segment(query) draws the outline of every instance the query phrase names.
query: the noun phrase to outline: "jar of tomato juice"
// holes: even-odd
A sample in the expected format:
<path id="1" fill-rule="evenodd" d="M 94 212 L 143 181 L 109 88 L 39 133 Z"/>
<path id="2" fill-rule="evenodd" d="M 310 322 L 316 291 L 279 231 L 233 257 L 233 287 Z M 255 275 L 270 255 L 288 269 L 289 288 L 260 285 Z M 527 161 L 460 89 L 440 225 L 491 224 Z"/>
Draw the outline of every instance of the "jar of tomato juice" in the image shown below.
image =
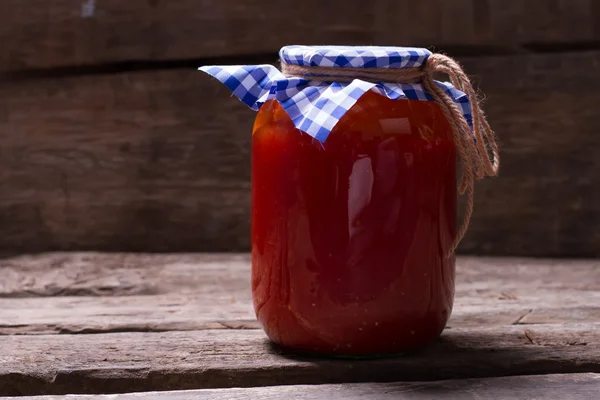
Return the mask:
<path id="1" fill-rule="evenodd" d="M 477 133 L 473 132 L 474 115 L 469 96 L 452 85 L 433 81 L 425 65 L 432 56 L 426 49 L 371 47 L 287 46 L 280 51 L 283 73 L 271 66 L 206 67 L 202 69 L 219 79 L 258 113 L 252 133 L 252 292 L 256 315 L 270 339 L 281 346 L 308 353 L 349 356 L 372 356 L 402 353 L 424 347 L 439 337 L 450 315 L 454 298 L 457 190 L 457 148 L 474 156 L 463 161 L 462 181 L 466 188 L 485 170 L 485 165 L 475 163 L 488 153 L 477 152 Z M 480 129 L 482 116 L 474 116 Z"/>

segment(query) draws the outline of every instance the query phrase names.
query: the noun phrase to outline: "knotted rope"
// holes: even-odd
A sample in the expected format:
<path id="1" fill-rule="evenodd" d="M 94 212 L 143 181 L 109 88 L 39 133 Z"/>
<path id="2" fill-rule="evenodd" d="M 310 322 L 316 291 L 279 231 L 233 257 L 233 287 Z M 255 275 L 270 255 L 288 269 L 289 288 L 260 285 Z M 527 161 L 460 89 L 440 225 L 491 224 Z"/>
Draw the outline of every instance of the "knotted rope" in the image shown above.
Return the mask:
<path id="1" fill-rule="evenodd" d="M 499 151 L 492 131 L 481 108 L 475 91 L 468 77 L 457 62 L 448 56 L 436 53 L 430 55 L 423 66 L 408 68 L 355 68 L 302 66 L 282 62 L 282 73 L 289 77 L 301 77 L 309 80 L 327 82 L 350 82 L 356 79 L 377 83 L 385 82 L 400 83 L 422 83 L 425 89 L 440 106 L 453 132 L 455 145 L 460 162 L 461 176 L 458 185 L 459 194 L 466 196 L 466 207 L 463 221 L 447 256 L 451 257 L 467 231 L 474 207 L 474 182 L 485 177 L 497 175 L 499 167 Z M 433 81 L 435 73 L 443 73 L 448 75 L 453 85 L 468 96 L 472 110 L 472 129 L 453 99 Z"/>

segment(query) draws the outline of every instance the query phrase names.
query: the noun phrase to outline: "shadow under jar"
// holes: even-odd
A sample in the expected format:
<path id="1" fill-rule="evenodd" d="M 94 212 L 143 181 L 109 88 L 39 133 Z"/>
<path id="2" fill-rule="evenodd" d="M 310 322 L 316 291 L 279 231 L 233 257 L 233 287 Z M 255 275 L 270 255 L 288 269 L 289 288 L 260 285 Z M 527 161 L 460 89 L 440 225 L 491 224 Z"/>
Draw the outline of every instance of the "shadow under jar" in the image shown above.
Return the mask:
<path id="1" fill-rule="evenodd" d="M 301 352 L 343 356 L 382 356 L 417 350 L 432 342 L 441 334 L 450 315 L 454 298 L 455 256 L 447 257 L 455 238 L 456 210 L 456 154 L 452 131 L 438 104 L 426 101 L 392 100 L 373 92 L 366 92 L 338 123 L 323 144 L 295 128 L 288 115 L 274 99 L 260 107 L 253 130 L 252 147 L 252 288 L 255 311 L 269 338 L 277 344 Z"/>

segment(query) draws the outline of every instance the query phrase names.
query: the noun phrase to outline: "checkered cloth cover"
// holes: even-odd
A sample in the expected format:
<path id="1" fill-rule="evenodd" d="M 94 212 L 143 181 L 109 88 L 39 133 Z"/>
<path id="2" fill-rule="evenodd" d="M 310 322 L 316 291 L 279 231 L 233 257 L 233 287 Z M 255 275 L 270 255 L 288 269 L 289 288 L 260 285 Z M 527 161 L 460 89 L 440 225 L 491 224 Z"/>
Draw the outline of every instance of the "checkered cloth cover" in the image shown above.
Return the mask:
<path id="1" fill-rule="evenodd" d="M 372 83 L 358 79 L 345 83 L 334 83 L 310 81 L 303 78 L 290 78 L 285 76 L 273 65 L 247 65 L 245 66 L 205 66 L 200 69 L 222 82 L 244 103 L 256 111 L 268 100 L 277 99 L 292 120 L 295 126 L 321 142 L 325 141 L 336 124 L 364 93 L 370 90 L 394 100 L 403 99 L 433 101 L 430 95 L 424 91 L 423 84 Z M 369 68 L 406 68 L 423 66 L 431 52 L 422 48 L 388 47 L 311 46 L 285 46 L 280 51 L 280 58 L 286 63 L 307 66 Z M 472 120 L 470 103 L 468 97 L 449 83 L 435 81 L 454 100 L 470 125 Z"/>

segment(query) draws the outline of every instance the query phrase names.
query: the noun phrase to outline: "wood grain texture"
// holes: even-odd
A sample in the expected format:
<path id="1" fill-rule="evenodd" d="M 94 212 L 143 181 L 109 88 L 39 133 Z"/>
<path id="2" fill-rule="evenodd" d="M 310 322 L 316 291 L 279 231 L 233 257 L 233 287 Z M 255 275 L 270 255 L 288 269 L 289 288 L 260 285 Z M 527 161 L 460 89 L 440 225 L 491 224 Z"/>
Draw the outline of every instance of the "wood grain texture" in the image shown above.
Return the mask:
<path id="1" fill-rule="evenodd" d="M 0 260 L 0 335 L 27 334 L 185 331 L 211 329 L 258 329 L 251 302 L 250 287 L 250 261 L 247 255 L 190 254 L 172 255 L 82 254 L 57 253 L 32 256 L 21 256 Z M 600 323 L 600 261 L 506 259 L 462 257 L 458 259 L 455 307 L 448 328 L 488 327 L 516 325 L 575 323 Z"/>
<path id="2" fill-rule="evenodd" d="M 179 251 L 199 248 L 212 251 L 248 248 L 250 202 L 249 183 L 250 132 L 253 114 L 240 102 L 232 100 L 226 90 L 195 71 L 172 71 L 93 76 L 0 84 L 3 95 L 0 101 L 0 128 L 3 145 L 0 149 L 0 223 L 3 227 L 0 249 L 11 251 L 40 250 L 46 248 L 116 250 L 122 248 L 131 251 Z"/>
<path id="3" fill-rule="evenodd" d="M 215 81 L 195 71 L 171 70 L 8 82 L 0 83 L 0 141 L 0 224 L 4 227 L 0 240 L 0 251 L 91 250 L 120 251 L 194 251 L 247 250 L 249 246 L 250 195 L 249 191 L 250 129 L 254 115 Z M 475 216 L 460 249 L 463 253 L 542 256 L 600 256 L 600 176 L 600 160 L 591 149 L 599 146 L 597 132 L 600 128 L 594 105 L 600 103 L 600 82 L 596 77 L 600 52 L 467 58 L 462 61 L 486 94 L 485 109 L 500 140 L 503 166 L 499 177 L 477 184 Z"/>
<path id="4" fill-rule="evenodd" d="M 450 2 L 441 0 L 375 0 L 367 4 L 360 0 L 344 1 L 344 8 L 335 3 L 312 0 L 296 3 L 285 0 L 267 2 L 255 0 L 241 2 L 234 0 L 171 1 L 150 0 L 105 0 L 99 1 L 79 0 L 31 1 L 5 0 L 0 5 L 0 40 L 3 44 L 0 54 L 0 70 L 12 70 L 98 64 L 132 61 L 184 59 L 247 54 L 274 53 L 284 44 L 350 44 L 422 45 L 453 49 L 477 46 L 478 51 L 520 52 L 529 49 L 533 45 L 568 45 L 574 43 L 593 43 L 599 39 L 598 11 L 593 0 L 524 0 L 454 0 Z"/>
<path id="5" fill-rule="evenodd" d="M 51 253 L 46 254 L 13 256 L 0 259 L 0 297 L 7 298 L 71 296 L 85 297 L 151 295 L 197 293 L 211 296 L 228 294 L 249 298 L 248 290 L 250 270 L 250 254 L 180 254 Z M 575 267 L 585 273 L 585 267 Z"/>
<path id="6" fill-rule="evenodd" d="M 420 353 L 397 358 L 360 361 L 318 359 L 296 356 L 272 347 L 261 330 L 206 330 L 181 332 L 111 333 L 96 335 L 40 335 L 0 336 L 1 359 L 0 376 L 0 395 L 64 394 L 69 393 L 104 393 L 232 387 L 266 386 L 284 384 L 311 384 L 357 382 L 380 382 L 438 380 L 537 374 L 600 372 L 600 324 L 556 324 L 531 327 L 513 326 L 489 328 L 448 329 L 438 342 Z"/>
<path id="7" fill-rule="evenodd" d="M 253 388 L 211 389 L 182 391 L 133 393 L 119 395 L 119 399 L 128 400 L 144 399 L 163 400 L 212 400 L 217 399 L 240 400 L 271 400 L 287 398 L 298 400 L 346 399 L 351 400 L 386 400 L 447 397 L 457 400 L 481 398 L 499 400 L 511 400 L 516 398 L 522 400 L 544 399 L 549 400 L 586 400 L 595 397 L 600 389 L 600 374 L 586 373 L 588 374 L 560 374 L 453 380 L 430 382 L 415 382 L 371 383 L 324 385 L 293 385 Z M 67 396 L 49 396 L 23 397 L 22 400 L 105 400 L 115 398 L 110 395 L 71 395 Z M 10 400 L 4 396 L 1 400 Z"/>
<path id="8" fill-rule="evenodd" d="M 464 59 L 463 63 L 467 71 L 471 71 L 486 98 L 484 106 L 499 139 L 502 155 L 502 165 L 499 178 L 482 181 L 476 188 L 475 218 L 460 249 L 465 252 L 558 256 L 600 256 L 600 191 L 596 190 L 600 173 L 600 160 L 591 149 L 598 147 L 595 138 L 599 127 L 594 105 L 599 99 L 600 82 L 592 76 L 600 65 L 600 52 L 581 53 L 527 57 Z"/>

